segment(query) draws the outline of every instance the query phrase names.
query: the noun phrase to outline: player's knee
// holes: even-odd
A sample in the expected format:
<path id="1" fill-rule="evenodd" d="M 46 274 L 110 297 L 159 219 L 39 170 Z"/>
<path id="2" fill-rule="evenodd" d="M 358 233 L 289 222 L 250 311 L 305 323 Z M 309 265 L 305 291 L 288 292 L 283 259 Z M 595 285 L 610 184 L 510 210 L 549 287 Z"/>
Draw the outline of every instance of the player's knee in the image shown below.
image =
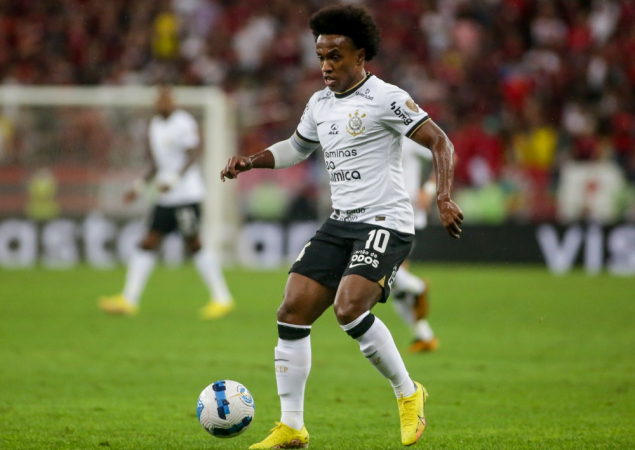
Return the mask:
<path id="1" fill-rule="evenodd" d="M 283 302 L 280 306 L 277 312 L 277 321 L 284 323 L 291 323 L 297 322 L 296 314 L 297 315 L 295 310 L 289 307 Z"/>
<path id="2" fill-rule="evenodd" d="M 334 311 L 338 321 L 341 325 L 345 325 L 351 323 L 367 311 L 366 305 L 362 302 L 349 301 L 341 302 L 336 301 L 334 305 Z"/>

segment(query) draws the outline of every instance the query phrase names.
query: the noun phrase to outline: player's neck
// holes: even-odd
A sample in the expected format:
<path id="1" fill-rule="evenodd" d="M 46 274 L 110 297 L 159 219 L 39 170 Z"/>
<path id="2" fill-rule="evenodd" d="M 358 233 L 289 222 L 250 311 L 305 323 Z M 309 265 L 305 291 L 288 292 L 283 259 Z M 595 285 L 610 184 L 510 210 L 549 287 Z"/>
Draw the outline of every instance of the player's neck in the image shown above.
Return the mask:
<path id="1" fill-rule="evenodd" d="M 340 94 L 345 93 L 350 91 L 356 87 L 364 81 L 368 74 L 363 68 L 361 71 L 347 87 L 343 89 L 339 92 L 336 92 L 336 94 Z"/>

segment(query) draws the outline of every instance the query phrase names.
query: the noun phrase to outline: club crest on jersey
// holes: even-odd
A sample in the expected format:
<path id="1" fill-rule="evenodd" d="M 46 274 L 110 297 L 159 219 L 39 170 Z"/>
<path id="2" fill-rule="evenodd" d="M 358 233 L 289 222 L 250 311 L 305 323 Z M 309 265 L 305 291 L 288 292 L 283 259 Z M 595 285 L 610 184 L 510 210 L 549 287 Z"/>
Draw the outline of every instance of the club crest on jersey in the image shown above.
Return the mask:
<path id="1" fill-rule="evenodd" d="M 365 131 L 365 127 L 362 119 L 366 117 L 366 114 L 359 115 L 359 110 L 356 110 L 354 114 L 349 113 L 350 119 L 346 128 L 347 132 L 354 137 L 360 135 Z"/>

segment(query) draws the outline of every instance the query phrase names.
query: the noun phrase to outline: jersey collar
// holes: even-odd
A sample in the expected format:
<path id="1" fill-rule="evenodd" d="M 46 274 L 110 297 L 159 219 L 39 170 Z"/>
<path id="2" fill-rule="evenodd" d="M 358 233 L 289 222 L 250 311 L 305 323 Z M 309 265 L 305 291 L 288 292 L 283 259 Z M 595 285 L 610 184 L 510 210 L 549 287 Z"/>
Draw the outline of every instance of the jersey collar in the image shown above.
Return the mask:
<path id="1" fill-rule="evenodd" d="M 355 85 L 347 90 L 343 92 L 338 93 L 334 93 L 335 98 L 344 98 L 352 94 L 358 89 L 366 83 L 373 75 L 369 72 L 368 72 L 366 76 L 359 82 Z"/>

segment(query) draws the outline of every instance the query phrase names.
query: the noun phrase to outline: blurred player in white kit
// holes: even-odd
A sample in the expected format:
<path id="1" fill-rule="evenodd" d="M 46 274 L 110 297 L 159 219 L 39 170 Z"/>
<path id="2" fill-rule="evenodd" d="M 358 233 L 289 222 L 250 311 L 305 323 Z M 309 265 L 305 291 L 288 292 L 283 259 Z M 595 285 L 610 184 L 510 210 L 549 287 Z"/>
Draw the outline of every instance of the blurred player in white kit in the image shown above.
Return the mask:
<path id="1" fill-rule="evenodd" d="M 108 313 L 122 315 L 133 315 L 138 312 L 141 295 L 156 262 L 158 250 L 164 237 L 175 230 L 183 235 L 188 250 L 192 253 L 195 266 L 209 289 L 212 300 L 200 311 L 201 319 L 214 319 L 224 316 L 233 309 L 234 303 L 225 281 L 219 262 L 211 250 L 202 246 L 199 236 L 201 211 L 200 206 L 205 194 L 205 187 L 198 162 L 200 139 L 197 123 L 192 115 L 181 109 L 176 108 L 171 89 L 167 87 L 160 87 L 155 106 L 157 114 L 151 120 L 148 133 L 151 165 L 145 176 L 135 182 L 132 188 L 125 193 L 123 200 L 127 203 L 134 201 L 150 182 L 154 181 L 159 192 L 149 223 L 148 230 L 139 247 L 134 250 L 129 260 L 125 285 L 121 294 L 100 299 L 99 308 Z"/>
<path id="2" fill-rule="evenodd" d="M 428 289 L 428 282 L 410 273 L 408 269 L 409 261 L 405 260 L 397 272 L 393 285 L 393 304 L 397 312 L 404 321 L 412 327 L 415 338 L 410 348 L 410 352 L 423 352 L 435 350 L 438 346 L 439 342 L 427 320 L 429 308 Z M 404 139 L 402 147 L 404 180 L 414 211 L 414 221 L 415 229 L 421 230 L 427 226 L 427 218 L 432 202 L 436 197 L 436 180 L 433 170 L 426 182 L 422 183 L 424 165 L 426 161 L 432 162 L 433 157 L 430 150 L 409 139 Z"/>

